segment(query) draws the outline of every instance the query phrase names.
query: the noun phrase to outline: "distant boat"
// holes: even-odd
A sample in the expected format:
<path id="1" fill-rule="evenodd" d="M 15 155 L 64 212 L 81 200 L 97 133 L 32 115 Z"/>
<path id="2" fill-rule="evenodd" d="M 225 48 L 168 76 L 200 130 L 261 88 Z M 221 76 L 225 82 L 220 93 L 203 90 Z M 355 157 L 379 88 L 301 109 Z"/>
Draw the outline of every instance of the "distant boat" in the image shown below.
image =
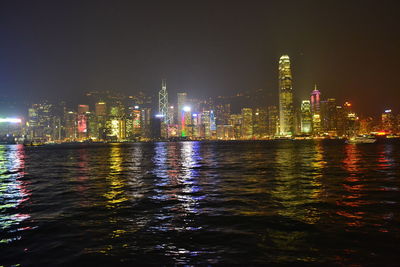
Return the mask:
<path id="1" fill-rule="evenodd" d="M 363 144 L 374 143 L 376 142 L 376 138 L 372 136 L 355 136 L 350 138 L 345 141 L 348 144 Z"/>
<path id="2" fill-rule="evenodd" d="M 41 146 L 45 144 L 46 143 L 40 142 L 33 141 L 29 142 L 23 143 L 24 146 Z"/>

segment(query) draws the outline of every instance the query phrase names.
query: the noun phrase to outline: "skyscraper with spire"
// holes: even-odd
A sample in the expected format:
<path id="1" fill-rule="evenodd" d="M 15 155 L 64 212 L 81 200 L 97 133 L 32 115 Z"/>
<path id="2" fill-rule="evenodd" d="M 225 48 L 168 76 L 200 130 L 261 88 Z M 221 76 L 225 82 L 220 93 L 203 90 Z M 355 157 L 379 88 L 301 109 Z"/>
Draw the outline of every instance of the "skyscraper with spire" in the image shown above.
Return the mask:
<path id="1" fill-rule="evenodd" d="M 282 136 L 292 136 L 294 133 L 294 115 L 293 96 L 292 77 L 290 65 L 290 59 L 288 55 L 281 55 L 279 62 L 279 134 Z"/>
<path id="2" fill-rule="evenodd" d="M 159 92 L 159 115 L 162 115 L 162 120 L 165 124 L 169 124 L 168 107 L 168 93 L 166 89 L 166 81 L 164 78 L 162 81 L 162 87 L 160 91 Z"/>
<path id="3" fill-rule="evenodd" d="M 317 88 L 317 86 L 315 83 L 314 89 L 311 94 L 310 100 L 311 104 L 312 120 L 312 127 L 314 135 L 319 135 L 321 132 L 321 119 L 320 92 Z"/>

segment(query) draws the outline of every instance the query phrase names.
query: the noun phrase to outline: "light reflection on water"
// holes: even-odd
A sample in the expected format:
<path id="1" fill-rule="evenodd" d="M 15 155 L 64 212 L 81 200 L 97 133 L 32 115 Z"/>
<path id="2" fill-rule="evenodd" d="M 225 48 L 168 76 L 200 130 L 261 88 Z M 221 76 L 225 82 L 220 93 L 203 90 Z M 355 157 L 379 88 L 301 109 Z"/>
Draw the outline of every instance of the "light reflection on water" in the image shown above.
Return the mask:
<path id="1" fill-rule="evenodd" d="M 24 202 L 29 201 L 30 193 L 27 187 L 26 183 L 23 179 L 25 174 L 24 169 L 25 158 L 24 147 L 20 145 L 16 146 L 4 146 L 0 145 L 0 228 L 2 233 L 14 233 L 20 231 L 27 230 L 30 228 L 20 228 L 19 226 L 21 222 L 29 218 L 29 214 L 20 211 Z M 6 234 L 0 239 L 0 243 L 7 243 L 21 238 L 18 233 L 10 236 Z"/>
<path id="2" fill-rule="evenodd" d="M 200 156 L 199 155 L 199 143 L 195 142 L 173 143 L 160 143 L 155 143 L 155 152 L 153 160 L 155 167 L 153 172 L 156 188 L 156 193 L 152 198 L 158 202 L 164 202 L 163 207 L 154 215 L 158 222 L 156 225 L 152 226 L 152 230 L 168 233 L 191 231 L 196 231 L 202 228 L 194 226 L 193 220 L 189 215 L 199 213 L 198 206 L 198 202 L 207 196 L 202 195 L 195 196 L 197 192 L 201 191 L 201 187 L 199 184 L 200 177 L 196 169 L 199 165 Z M 173 258 L 175 262 L 184 263 L 188 255 L 196 255 L 203 252 L 195 251 L 181 246 L 177 246 L 172 242 L 164 242 L 161 244 L 157 244 L 156 249 L 164 251 L 164 255 Z"/>
<path id="3" fill-rule="evenodd" d="M 121 152 L 121 147 L 116 145 L 112 145 L 110 149 L 110 153 L 108 158 L 109 162 L 109 166 L 110 170 L 107 179 L 109 183 L 108 188 L 108 192 L 104 195 L 108 203 L 107 207 L 111 209 L 115 208 L 119 203 L 129 200 L 125 196 L 124 187 L 124 183 L 121 175 L 123 170 L 122 166 L 123 160 Z"/>
<path id="4" fill-rule="evenodd" d="M 112 265 L 131 263 L 196 264 L 216 264 L 311 263 L 318 264 L 331 263 L 340 264 L 391 263 L 400 254 L 398 248 L 390 245 L 399 242 L 398 191 L 400 144 L 395 142 L 366 145 L 347 145 L 337 141 L 279 141 L 273 142 L 186 142 L 122 144 L 95 146 L 25 148 L 21 146 L 0 146 L 0 183 L 0 227 L 6 234 L 1 236 L 0 247 L 8 256 L 6 263 L 28 265 L 31 261 L 44 266 L 102 263 Z"/>
<path id="5" fill-rule="evenodd" d="M 279 215 L 284 216 L 307 223 L 315 223 L 319 220 L 319 216 L 318 212 L 313 205 L 319 202 L 322 197 L 322 187 L 321 180 L 323 173 L 322 173 L 325 163 L 323 156 L 323 148 L 319 142 L 309 143 L 299 147 L 294 144 L 289 144 L 286 149 L 277 150 L 276 159 L 277 166 L 276 187 L 271 191 L 277 203 L 281 207 L 277 210 Z"/>

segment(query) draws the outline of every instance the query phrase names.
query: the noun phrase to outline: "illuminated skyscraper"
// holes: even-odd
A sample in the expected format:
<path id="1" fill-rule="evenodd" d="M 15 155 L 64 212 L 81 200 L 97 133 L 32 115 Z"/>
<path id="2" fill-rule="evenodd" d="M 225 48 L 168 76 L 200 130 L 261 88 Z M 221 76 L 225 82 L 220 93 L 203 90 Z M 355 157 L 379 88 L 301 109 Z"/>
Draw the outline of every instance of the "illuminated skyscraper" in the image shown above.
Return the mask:
<path id="1" fill-rule="evenodd" d="M 343 106 L 344 124 L 344 135 L 349 136 L 354 136 L 357 131 L 357 126 L 358 118 L 356 114 L 353 110 L 352 108 L 352 104 L 349 102 L 345 102 Z"/>
<path id="2" fill-rule="evenodd" d="M 242 118 L 241 131 L 241 135 L 242 139 L 252 139 L 253 135 L 253 110 L 250 108 L 242 108 L 241 112 Z"/>
<path id="3" fill-rule="evenodd" d="M 106 130 L 107 112 L 107 106 L 105 102 L 99 102 L 95 103 L 95 112 L 97 124 L 98 138 L 104 140 L 106 139 L 107 129 Z"/>
<path id="4" fill-rule="evenodd" d="M 383 130 L 387 132 L 390 133 L 396 132 L 394 130 L 395 123 L 395 119 L 391 109 L 386 109 L 382 115 L 381 116 L 382 131 Z"/>
<path id="5" fill-rule="evenodd" d="M 293 98 L 292 77 L 290 65 L 290 60 L 288 55 L 281 55 L 279 62 L 279 124 L 280 128 L 279 131 L 280 135 L 286 136 L 290 136 L 294 134 L 294 117 Z"/>
<path id="6" fill-rule="evenodd" d="M 169 108 L 168 101 L 168 93 L 166 89 L 166 81 L 164 78 L 162 81 L 162 87 L 160 91 L 159 92 L 159 115 L 162 115 L 162 120 L 165 124 L 169 124 L 170 123 L 168 113 L 168 106 Z"/>
<path id="7" fill-rule="evenodd" d="M 313 133 L 317 135 L 321 133 L 321 120 L 320 101 L 320 91 L 318 90 L 316 84 L 311 94 L 310 101 L 311 99 L 311 106 L 312 118 L 313 126 L 312 124 L 313 132 Z"/>
<path id="8" fill-rule="evenodd" d="M 229 120 L 229 124 L 232 126 L 233 130 L 233 138 L 236 139 L 240 139 L 241 137 L 241 130 L 242 118 L 241 114 L 231 114 Z"/>
<path id="9" fill-rule="evenodd" d="M 96 116 L 106 116 L 107 114 L 107 107 L 105 102 L 97 102 L 95 105 L 95 112 Z"/>
<path id="10" fill-rule="evenodd" d="M 210 124 L 211 138 L 216 138 L 216 118 L 213 110 L 210 110 Z"/>
<path id="11" fill-rule="evenodd" d="M 70 111 L 65 114 L 66 118 L 65 119 L 66 126 L 65 127 L 66 135 L 66 139 L 70 141 L 75 140 L 77 136 L 77 124 L 76 119 L 77 115 L 75 112 L 71 111 Z"/>
<path id="12" fill-rule="evenodd" d="M 84 105 L 80 104 L 82 105 L 78 105 L 77 113 L 77 132 L 78 136 L 77 137 L 81 140 L 83 140 L 87 138 L 88 118 L 87 114 L 89 111 L 89 107 L 88 105 Z"/>
<path id="13" fill-rule="evenodd" d="M 309 100 L 303 100 L 301 104 L 301 133 L 304 134 L 310 134 L 312 130 L 312 120 L 311 109 L 311 105 Z"/>
<path id="14" fill-rule="evenodd" d="M 192 121 L 191 123 L 192 116 L 191 109 L 189 106 L 185 106 L 182 108 L 181 115 L 181 124 L 180 122 L 181 130 L 181 136 L 184 137 L 191 137 L 192 135 L 192 130 L 191 132 L 192 126 L 191 128 Z"/>
<path id="15" fill-rule="evenodd" d="M 53 125 L 54 127 L 53 105 L 48 103 L 46 101 L 39 104 L 33 104 L 29 111 L 29 119 L 28 121 L 29 125 L 28 134 L 30 139 L 35 140 L 51 140 L 52 136 L 54 136 L 53 131 L 54 130 Z"/>
<path id="16" fill-rule="evenodd" d="M 253 113 L 253 136 L 257 139 L 264 139 L 267 137 L 268 133 L 268 122 L 267 109 L 261 108 L 256 108 Z"/>
<path id="17" fill-rule="evenodd" d="M 187 93 L 178 93 L 177 96 L 178 100 L 176 112 L 177 112 L 177 116 L 179 128 L 178 131 L 180 135 L 182 132 L 182 120 L 183 108 L 185 107 L 187 99 Z"/>
<path id="18" fill-rule="evenodd" d="M 231 105 L 229 104 L 218 104 L 220 105 L 216 105 L 216 124 L 219 125 L 223 125 L 228 123 L 229 118 L 231 109 Z"/>
<path id="19" fill-rule="evenodd" d="M 110 106 L 109 111 L 109 113 L 107 117 L 106 125 L 107 133 L 107 139 L 111 141 L 120 141 L 125 139 L 126 137 L 126 126 L 125 107 L 120 101 L 116 101 Z"/>

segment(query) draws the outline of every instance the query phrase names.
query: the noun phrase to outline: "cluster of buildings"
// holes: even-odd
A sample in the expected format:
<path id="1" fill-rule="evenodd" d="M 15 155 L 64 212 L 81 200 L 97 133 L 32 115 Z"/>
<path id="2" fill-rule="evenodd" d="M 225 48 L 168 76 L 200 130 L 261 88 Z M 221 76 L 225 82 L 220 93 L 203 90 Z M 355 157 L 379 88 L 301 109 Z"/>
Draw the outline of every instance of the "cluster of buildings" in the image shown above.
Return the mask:
<path id="1" fill-rule="evenodd" d="M 353 110 L 351 103 L 347 102 L 340 104 L 333 98 L 323 99 L 317 86 L 310 92 L 310 97 L 299 102 L 295 101 L 290 60 L 289 56 L 283 54 L 279 61 L 279 105 L 266 106 L 262 100 L 266 95 L 263 90 L 227 97 L 210 98 L 201 100 L 189 98 L 185 91 L 177 94 L 175 103 L 170 102 L 166 83 L 163 79 L 158 96 L 148 96 L 141 92 L 133 97 L 110 91 L 95 91 L 86 93 L 84 102 L 73 108 L 68 108 L 65 102 L 54 104 L 46 102 L 34 104 L 29 107 L 26 118 L 0 118 L 0 141 L 17 142 L 35 141 L 46 142 L 75 142 L 90 141 L 113 142 L 136 141 L 169 140 L 246 140 L 303 137 L 304 138 L 337 138 L 359 134 L 395 134 L 400 132 L 400 116 L 395 116 L 391 110 L 386 110 L 378 120 L 370 117 L 360 118 Z"/>
<path id="2" fill-rule="evenodd" d="M 380 118 L 367 117 L 361 118 L 355 113 L 350 102 L 338 103 L 335 98 L 329 98 L 323 99 L 316 85 L 310 94 L 309 99 L 305 99 L 301 101 L 300 105 L 295 105 L 290 60 L 289 55 L 282 55 L 279 61 L 279 112 L 276 136 L 281 137 L 307 136 L 311 137 L 332 138 L 349 137 L 349 136 L 370 134 L 377 135 L 397 135 L 400 131 L 400 115 L 395 116 L 390 109 L 384 111 Z"/>

